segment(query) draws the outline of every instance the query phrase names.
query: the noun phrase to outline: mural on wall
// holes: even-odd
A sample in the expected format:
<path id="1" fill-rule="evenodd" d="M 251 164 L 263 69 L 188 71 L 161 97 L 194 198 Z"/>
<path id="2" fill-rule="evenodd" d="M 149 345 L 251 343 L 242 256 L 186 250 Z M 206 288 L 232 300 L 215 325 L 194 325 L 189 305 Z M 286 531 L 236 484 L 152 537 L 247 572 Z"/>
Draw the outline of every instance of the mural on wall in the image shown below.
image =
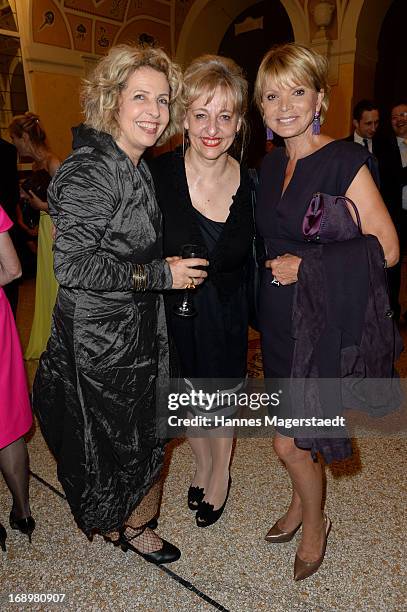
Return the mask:
<path id="1" fill-rule="evenodd" d="M 71 49 L 71 40 L 66 22 L 62 10 L 51 0 L 36 0 L 33 6 L 32 17 L 32 28 L 33 38 L 35 42 Z"/>
<path id="2" fill-rule="evenodd" d="M 80 51 L 92 53 L 92 36 L 93 20 L 87 18 L 68 13 L 66 16 L 71 30 L 73 41 L 74 49 Z"/>
<path id="3" fill-rule="evenodd" d="M 106 54 L 113 45 L 122 42 L 132 42 L 139 41 L 142 45 L 151 44 L 164 47 L 170 54 L 174 52 L 171 46 L 171 8 L 173 0 L 36 0 L 32 4 L 32 24 L 33 38 L 35 42 L 101 55 Z M 190 0 L 182 3 L 189 6 L 194 1 Z"/>
<path id="4" fill-rule="evenodd" d="M 169 2 L 166 4 L 157 0 L 131 0 L 130 3 L 127 15 L 127 20 L 129 21 L 135 17 L 141 15 L 156 18 L 161 20 L 170 21 L 171 3 Z"/>
<path id="5" fill-rule="evenodd" d="M 87 13 L 99 17 L 103 17 L 119 21 L 123 21 L 128 3 L 129 0 L 64 0 L 62 3 L 66 9 L 73 9 L 82 13 Z"/>
<path id="6" fill-rule="evenodd" d="M 121 27 L 102 21 L 96 21 L 95 28 L 94 51 L 99 54 L 106 54 L 113 45 L 116 35 Z"/>
<path id="7" fill-rule="evenodd" d="M 156 46 L 163 46 L 171 55 L 175 55 L 181 31 L 185 25 L 191 10 L 199 0 L 32 0 L 33 41 L 99 55 L 105 54 L 116 42 L 135 41 L 142 35 L 144 45 L 150 36 Z M 337 40 L 340 27 L 351 0 L 296 0 L 296 13 L 299 19 L 307 23 L 310 41 L 319 45 L 322 53 L 327 52 L 323 45 L 324 40 L 329 47 L 330 41 Z M 231 1 L 227 0 L 225 6 Z M 283 7 L 286 2 L 282 0 Z M 206 6 L 213 4 L 209 2 Z"/>

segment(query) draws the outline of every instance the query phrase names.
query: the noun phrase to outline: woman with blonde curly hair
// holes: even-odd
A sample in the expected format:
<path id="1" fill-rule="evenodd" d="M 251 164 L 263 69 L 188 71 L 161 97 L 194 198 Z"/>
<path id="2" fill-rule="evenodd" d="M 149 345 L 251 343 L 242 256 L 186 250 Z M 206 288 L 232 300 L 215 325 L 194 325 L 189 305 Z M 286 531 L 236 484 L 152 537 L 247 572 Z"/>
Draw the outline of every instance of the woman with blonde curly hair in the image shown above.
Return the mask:
<path id="1" fill-rule="evenodd" d="M 34 385 L 34 406 L 44 435 L 58 462 L 58 474 L 77 524 L 90 537 L 96 532 L 121 545 L 124 550 L 130 548 L 152 563 L 166 563 L 180 558 L 179 550 L 155 534 L 148 525 L 157 513 L 160 490 L 158 483 L 164 451 L 164 442 L 158 435 L 155 418 L 157 386 L 169 377 L 168 342 L 161 291 L 202 283 L 206 273 L 192 266 L 208 264 L 204 259 L 163 258 L 161 242 L 161 216 L 156 202 L 150 174 L 142 156 L 146 148 L 163 141 L 177 130 L 177 117 L 182 85 L 181 73 L 162 50 L 123 45 L 113 48 L 100 62 L 82 90 L 86 123 L 74 129 L 73 152 L 60 168 L 49 189 L 50 212 L 56 227 L 54 271 L 60 285 L 49 344 L 41 360 Z"/>
<path id="2" fill-rule="evenodd" d="M 24 355 L 25 359 L 39 359 L 46 346 L 50 333 L 52 311 L 54 307 L 58 287 L 53 270 L 53 254 L 52 224 L 49 214 L 46 196 L 46 190 L 51 179 L 56 172 L 61 162 L 49 147 L 45 131 L 38 115 L 28 111 L 23 115 L 15 116 L 9 126 L 9 133 L 19 155 L 33 158 L 33 172 L 28 181 L 24 181 L 23 186 L 28 190 L 28 194 L 23 188 L 23 194 L 33 208 L 40 211 L 40 220 L 38 232 L 38 244 L 35 307 L 34 315 L 29 342 Z"/>

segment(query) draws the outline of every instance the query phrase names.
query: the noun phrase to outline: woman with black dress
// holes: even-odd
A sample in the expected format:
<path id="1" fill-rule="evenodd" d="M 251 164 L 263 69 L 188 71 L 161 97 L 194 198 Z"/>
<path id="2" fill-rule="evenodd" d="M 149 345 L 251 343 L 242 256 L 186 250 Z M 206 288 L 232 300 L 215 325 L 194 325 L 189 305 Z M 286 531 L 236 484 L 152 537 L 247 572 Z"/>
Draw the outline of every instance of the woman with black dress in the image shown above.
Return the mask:
<path id="1" fill-rule="evenodd" d="M 301 279 L 301 255 L 307 247 L 303 233 L 303 219 L 314 193 L 319 192 L 335 196 L 346 195 L 355 203 L 359 211 L 363 234 L 375 235 L 382 246 L 388 266 L 396 265 L 399 256 L 397 236 L 389 215 L 367 167 L 369 152 L 358 145 L 342 141 L 335 141 L 319 132 L 319 126 L 328 107 L 327 60 L 315 52 L 297 44 L 287 44 L 273 49 L 266 54 L 259 69 L 255 89 L 256 101 L 268 128 L 284 138 L 285 148 L 277 148 L 267 155 L 262 165 L 256 220 L 259 232 L 264 238 L 268 256 L 261 294 L 260 321 L 265 378 L 287 378 L 291 377 L 295 343 L 292 327 L 293 306 L 298 275 Z M 293 490 L 291 503 L 287 511 L 270 530 L 266 537 L 269 542 L 285 542 L 290 540 L 302 524 L 302 537 L 295 560 L 294 579 L 301 580 L 313 574 L 322 563 L 331 522 L 322 512 L 322 473 L 311 443 L 300 448 L 298 440 L 290 437 L 292 430 L 282 429 L 275 435 L 274 448 L 288 470 Z M 341 459 L 349 455 L 349 439 L 333 440 L 325 460 Z"/>
<path id="2" fill-rule="evenodd" d="M 56 228 L 54 269 L 60 286 L 53 316 L 51 336 L 38 368 L 34 384 L 34 406 L 44 436 L 58 462 L 58 475 L 78 526 L 90 537 L 97 532 L 153 563 L 177 561 L 181 552 L 152 531 L 150 522 L 157 514 L 161 489 L 159 482 L 165 444 L 158 430 L 156 418 L 157 393 L 169 378 L 168 342 L 162 290 L 201 284 L 207 273 L 195 267 L 208 265 L 205 259 L 163 258 L 161 218 L 148 168 L 141 158 L 146 148 L 171 136 L 178 128 L 182 74 L 162 50 L 122 45 L 113 48 L 99 63 L 85 84 L 82 94 L 86 123 L 74 129 L 73 152 L 61 166 L 48 191 L 50 212 Z"/>
<path id="3" fill-rule="evenodd" d="M 185 130 L 186 151 L 180 148 L 153 160 L 151 167 L 159 202 L 164 218 L 164 253 L 180 253 L 184 244 L 194 244 L 206 247 L 210 263 L 208 279 L 193 295 L 196 316 L 189 318 L 180 317 L 172 311 L 181 298 L 179 292 L 166 296 L 167 315 L 179 358 L 182 376 L 186 379 L 187 389 L 193 390 L 193 379 L 204 379 L 205 390 L 241 388 L 246 375 L 248 318 L 244 273 L 253 235 L 253 225 L 250 195 L 250 179 L 247 172 L 229 153 L 233 145 L 239 144 L 239 156 L 244 138 L 247 101 L 247 83 L 240 69 L 231 59 L 207 55 L 195 59 L 184 74 L 186 103 Z M 197 510 L 196 521 L 198 526 L 205 527 L 219 519 L 226 502 L 231 482 L 229 470 L 234 430 L 195 427 L 187 433 L 196 461 L 196 469 L 188 494 L 189 509 Z M 206 411 L 204 406 L 191 407 L 191 413 L 209 417 L 234 414 L 235 406 Z"/>

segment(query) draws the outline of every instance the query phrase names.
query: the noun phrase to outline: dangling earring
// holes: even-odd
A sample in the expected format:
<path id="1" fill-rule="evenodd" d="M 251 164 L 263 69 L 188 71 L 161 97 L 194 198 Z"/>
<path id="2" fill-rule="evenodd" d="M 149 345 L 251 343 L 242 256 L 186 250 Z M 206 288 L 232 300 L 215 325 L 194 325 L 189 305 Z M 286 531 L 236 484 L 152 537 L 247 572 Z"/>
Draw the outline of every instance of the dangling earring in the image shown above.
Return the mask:
<path id="1" fill-rule="evenodd" d="M 244 132 L 243 134 L 239 131 L 241 130 L 237 130 L 235 134 L 235 143 L 239 139 L 241 140 L 240 145 L 240 153 L 239 157 L 240 159 L 240 163 L 241 165 L 243 161 L 244 149 L 244 143 L 245 145 L 244 138 Z"/>
<path id="2" fill-rule="evenodd" d="M 266 140 L 270 141 L 273 140 L 274 136 L 272 129 L 268 127 L 266 127 Z"/>
<path id="3" fill-rule="evenodd" d="M 182 138 L 182 147 L 183 157 L 185 157 L 186 149 L 189 143 L 188 142 L 188 134 L 186 130 L 184 128 Z"/>
<path id="4" fill-rule="evenodd" d="M 313 119 L 312 126 L 312 134 L 315 135 L 319 135 L 320 133 L 320 111 L 316 111 Z"/>

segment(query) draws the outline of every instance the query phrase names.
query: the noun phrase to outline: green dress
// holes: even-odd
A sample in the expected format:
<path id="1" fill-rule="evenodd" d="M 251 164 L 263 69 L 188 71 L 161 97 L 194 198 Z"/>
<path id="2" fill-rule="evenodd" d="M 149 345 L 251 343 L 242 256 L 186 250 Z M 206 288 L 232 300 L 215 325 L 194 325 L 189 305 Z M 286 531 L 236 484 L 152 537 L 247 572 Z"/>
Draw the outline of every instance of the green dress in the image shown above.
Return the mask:
<path id="1" fill-rule="evenodd" d="M 45 211 L 41 211 L 38 236 L 37 269 L 36 280 L 35 311 L 28 345 L 24 355 L 25 360 L 35 359 L 39 359 L 46 347 L 50 334 L 52 314 L 56 299 L 58 284 L 55 278 L 53 267 L 53 249 L 52 222 L 50 217 Z"/>

